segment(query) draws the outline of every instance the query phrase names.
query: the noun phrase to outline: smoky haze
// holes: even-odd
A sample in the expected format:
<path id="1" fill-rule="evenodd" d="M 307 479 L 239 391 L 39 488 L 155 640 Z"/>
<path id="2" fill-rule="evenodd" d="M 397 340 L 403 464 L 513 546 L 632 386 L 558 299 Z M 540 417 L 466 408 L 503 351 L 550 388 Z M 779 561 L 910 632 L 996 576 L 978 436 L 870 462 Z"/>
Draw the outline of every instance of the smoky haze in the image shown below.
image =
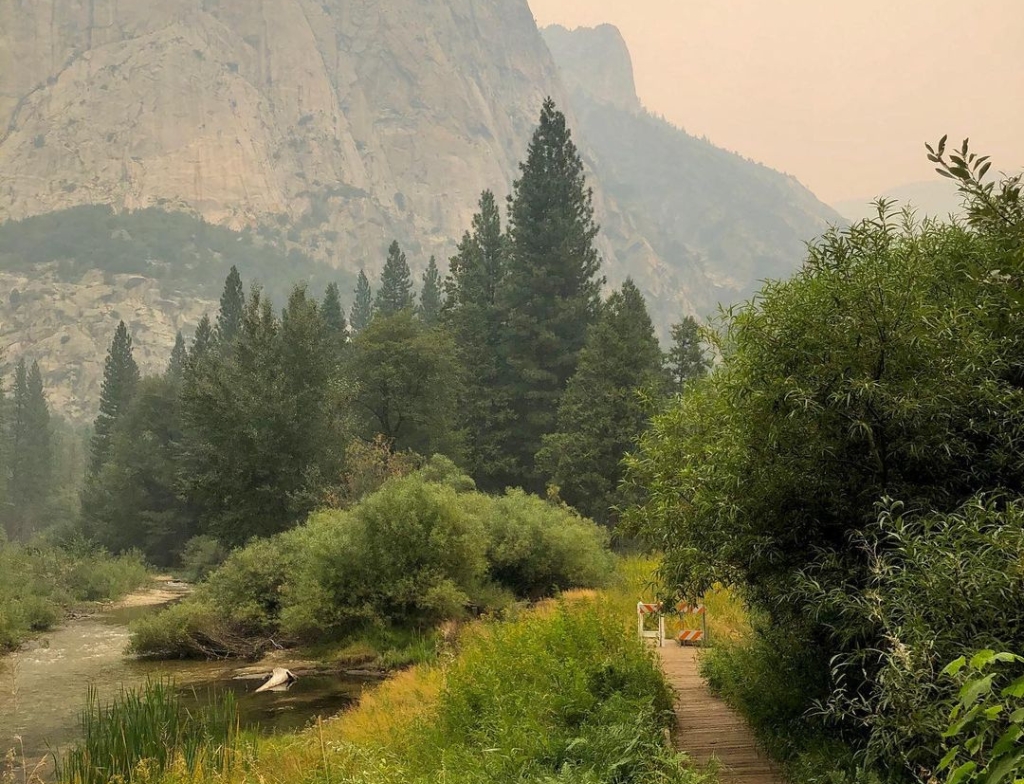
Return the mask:
<path id="1" fill-rule="evenodd" d="M 1019 169 L 1024 163 L 1024 104 L 1018 99 L 1024 92 L 1024 1 L 990 0 L 968 4 L 954 0 L 859 0 L 851 2 L 812 0 L 529 0 L 539 23 L 575 26 L 613 23 L 621 29 L 633 56 L 639 95 L 647 107 L 690 132 L 794 175 L 827 202 L 857 199 L 934 177 L 922 144 L 947 132 L 956 141 L 970 135 L 975 149 L 992 155 L 999 169 Z"/>

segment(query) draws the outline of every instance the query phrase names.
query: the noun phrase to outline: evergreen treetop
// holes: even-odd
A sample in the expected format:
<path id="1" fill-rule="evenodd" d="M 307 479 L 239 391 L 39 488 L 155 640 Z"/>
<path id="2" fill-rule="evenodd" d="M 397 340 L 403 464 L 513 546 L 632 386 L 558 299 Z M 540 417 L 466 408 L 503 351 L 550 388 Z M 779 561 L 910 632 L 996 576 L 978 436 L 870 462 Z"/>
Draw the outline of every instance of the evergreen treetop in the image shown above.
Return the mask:
<path id="1" fill-rule="evenodd" d="M 220 301 L 220 309 L 217 320 L 216 331 L 217 338 L 221 345 L 226 346 L 232 342 L 237 335 L 241 325 L 245 306 L 245 297 L 241 277 L 236 267 L 232 266 L 226 279 L 224 289 Z"/>
<path id="2" fill-rule="evenodd" d="M 481 196 L 478 213 L 473 218 L 472 231 L 465 234 L 449 264 L 450 271 L 445 283 L 446 297 L 442 317 L 445 325 L 455 341 L 465 380 L 458 405 L 467 435 L 467 463 L 473 466 L 474 479 L 483 490 L 500 491 L 519 480 L 515 465 L 505 452 L 505 445 L 512 440 L 512 414 L 508 401 L 508 369 L 501 352 L 505 316 L 497 301 L 497 294 L 506 270 L 506 243 L 502 232 L 500 211 L 492 193 L 486 190 Z"/>
<path id="3" fill-rule="evenodd" d="M 214 337 L 213 328 L 209 316 L 204 314 L 199 323 L 194 334 L 192 344 L 188 356 L 189 364 L 194 366 L 204 357 L 208 354 L 214 343 Z"/>
<path id="4" fill-rule="evenodd" d="M 23 356 L 16 365 L 8 434 L 8 455 L 9 505 L 3 514 L 8 532 L 13 538 L 25 540 L 37 528 L 49 500 L 53 460 L 50 415 L 44 392 L 42 377 L 38 364 L 34 362 L 27 368 Z"/>
<path id="5" fill-rule="evenodd" d="M 701 341 L 699 325 L 692 316 L 686 316 L 681 322 L 672 326 L 671 331 L 672 343 L 666 355 L 666 365 L 675 391 L 682 391 L 687 381 L 705 375 L 710 366 Z"/>
<path id="6" fill-rule="evenodd" d="M 401 249 L 397 241 L 393 241 L 388 251 L 388 255 L 381 275 L 380 288 L 377 293 L 375 307 L 376 314 L 382 316 L 390 316 L 406 309 L 414 308 L 413 289 L 411 275 L 405 253 Z"/>
<path id="7" fill-rule="evenodd" d="M 423 285 L 421 289 L 419 311 L 421 318 L 427 326 L 434 326 L 439 321 L 443 303 L 442 298 L 442 284 L 435 257 L 431 256 L 429 260 L 427 269 L 423 276 Z"/>
<path id="8" fill-rule="evenodd" d="M 340 290 L 338 284 L 332 282 L 327 286 L 320 312 L 327 330 L 332 335 L 343 340 L 347 335 L 347 323 L 341 303 L 340 296 Z"/>
<path id="9" fill-rule="evenodd" d="M 105 362 L 99 412 L 95 420 L 91 451 L 91 470 L 94 474 L 103 464 L 108 454 L 112 429 L 119 416 L 127 409 L 140 378 L 139 369 L 133 357 L 131 337 L 124 322 L 120 321 L 117 327 Z"/>
<path id="10" fill-rule="evenodd" d="M 351 311 L 350 322 L 353 332 L 357 334 L 368 327 L 374 313 L 374 309 L 372 291 L 364 270 L 360 269 L 355 292 L 354 304 Z"/>
<path id="11" fill-rule="evenodd" d="M 179 330 L 175 338 L 175 343 L 171 353 L 166 372 L 167 378 L 176 383 L 182 380 L 188 360 L 188 353 L 183 335 Z"/>

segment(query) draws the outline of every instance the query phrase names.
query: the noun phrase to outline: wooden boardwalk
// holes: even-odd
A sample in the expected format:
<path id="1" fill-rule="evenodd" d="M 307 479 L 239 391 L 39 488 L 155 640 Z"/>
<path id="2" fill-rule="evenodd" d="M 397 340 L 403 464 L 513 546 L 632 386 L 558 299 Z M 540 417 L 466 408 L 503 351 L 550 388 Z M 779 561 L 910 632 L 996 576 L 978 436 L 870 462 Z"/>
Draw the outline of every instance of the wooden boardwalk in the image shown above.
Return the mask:
<path id="1" fill-rule="evenodd" d="M 712 695 L 698 671 L 696 649 L 683 647 L 670 640 L 659 650 L 664 671 L 675 692 L 676 731 L 673 737 L 676 747 L 702 766 L 716 758 L 720 764 L 719 775 L 723 784 L 784 784 L 785 780 L 758 748 L 753 734 L 743 719 L 720 699 Z"/>

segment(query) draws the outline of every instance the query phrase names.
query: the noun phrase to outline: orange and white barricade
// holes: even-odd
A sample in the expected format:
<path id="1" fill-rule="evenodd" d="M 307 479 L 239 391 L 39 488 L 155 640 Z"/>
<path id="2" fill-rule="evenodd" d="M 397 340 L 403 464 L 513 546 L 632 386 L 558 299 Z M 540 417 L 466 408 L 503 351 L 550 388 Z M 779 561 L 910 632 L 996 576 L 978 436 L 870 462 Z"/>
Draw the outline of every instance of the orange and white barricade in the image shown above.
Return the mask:
<path id="1" fill-rule="evenodd" d="M 656 639 L 659 646 L 663 646 L 665 638 L 665 624 L 664 617 L 660 603 L 652 603 L 638 602 L 637 607 L 638 633 L 640 639 Z M 657 615 L 658 625 L 657 630 L 646 630 L 644 621 L 647 615 Z"/>
<path id="2" fill-rule="evenodd" d="M 707 638 L 707 623 L 706 608 L 703 603 L 694 605 L 682 602 L 677 605 L 676 609 L 678 613 L 684 616 L 691 615 L 700 616 L 702 622 L 700 630 L 686 629 L 680 631 L 676 638 L 680 645 L 693 644 L 700 642 L 706 644 Z"/>

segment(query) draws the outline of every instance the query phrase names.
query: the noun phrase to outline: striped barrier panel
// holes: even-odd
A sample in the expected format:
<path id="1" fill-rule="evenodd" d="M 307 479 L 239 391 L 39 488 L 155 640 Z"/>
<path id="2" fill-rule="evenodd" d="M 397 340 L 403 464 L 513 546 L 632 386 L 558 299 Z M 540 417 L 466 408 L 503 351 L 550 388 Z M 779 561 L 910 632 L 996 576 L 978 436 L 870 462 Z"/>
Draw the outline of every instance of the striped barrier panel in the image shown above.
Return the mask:
<path id="1" fill-rule="evenodd" d="M 676 608 L 679 613 L 683 615 L 690 615 L 699 616 L 702 621 L 702 628 L 699 630 L 683 630 L 678 634 L 676 638 L 680 645 L 692 644 L 700 642 L 706 644 L 707 636 L 707 625 L 706 608 L 704 604 L 700 604 L 692 605 L 684 602 L 678 604 Z"/>
<path id="2" fill-rule="evenodd" d="M 638 634 L 641 639 L 655 639 L 660 647 L 664 644 L 665 636 L 665 628 L 664 617 L 660 603 L 652 603 L 638 602 L 637 606 Z M 646 615 L 656 615 L 658 620 L 658 629 L 649 631 L 644 628 L 644 620 Z"/>

